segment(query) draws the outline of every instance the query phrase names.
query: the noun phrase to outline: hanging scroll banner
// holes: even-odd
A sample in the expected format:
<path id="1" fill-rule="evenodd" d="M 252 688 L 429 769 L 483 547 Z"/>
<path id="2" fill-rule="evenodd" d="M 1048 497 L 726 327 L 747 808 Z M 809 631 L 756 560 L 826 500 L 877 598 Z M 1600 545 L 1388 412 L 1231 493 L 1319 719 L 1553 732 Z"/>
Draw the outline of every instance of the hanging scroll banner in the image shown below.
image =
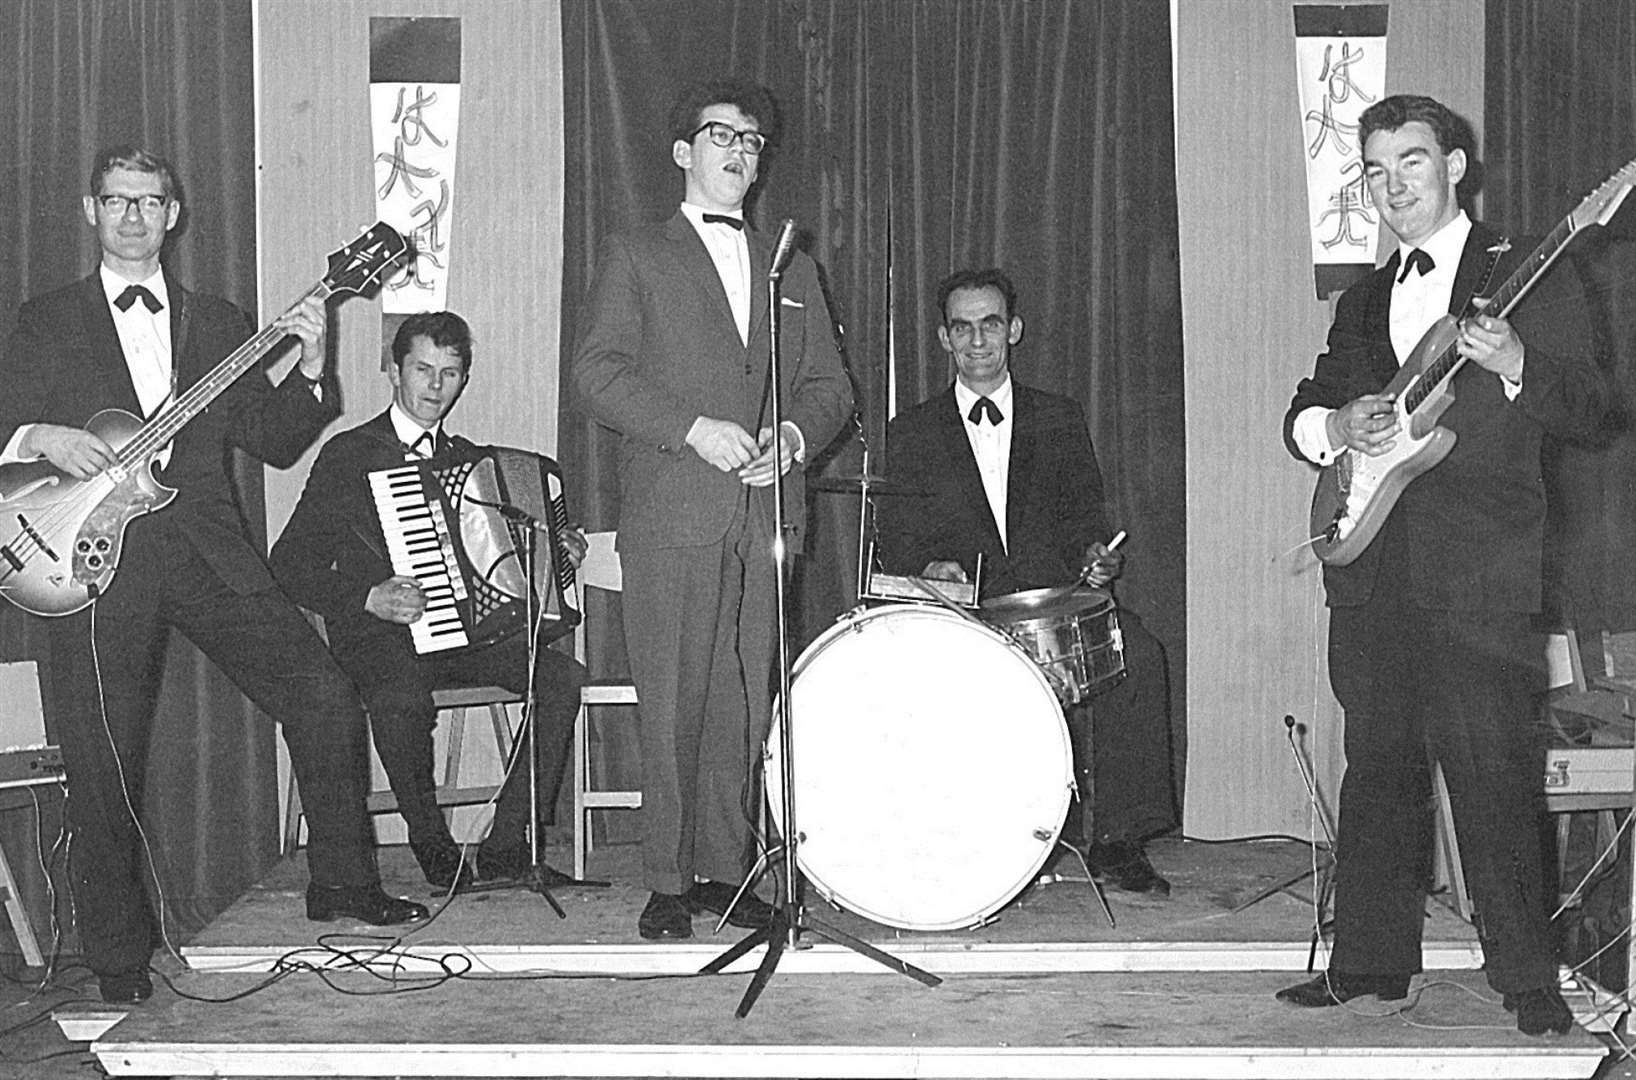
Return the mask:
<path id="1" fill-rule="evenodd" d="M 461 44 L 459 18 L 371 17 L 370 22 L 370 114 L 376 216 L 399 230 L 410 242 L 414 255 L 403 271 L 389 279 L 382 288 L 383 314 L 405 314 L 446 309 L 447 286 L 451 271 L 454 175 L 459 112 Z"/>
<path id="2" fill-rule="evenodd" d="M 1359 115 L 1384 95 L 1388 5 L 1296 5 L 1294 11 L 1299 95 L 1308 196 L 1308 218 L 1317 298 L 1324 299 L 1366 275 L 1374 266 L 1379 220 L 1367 193 L 1357 136 Z"/>

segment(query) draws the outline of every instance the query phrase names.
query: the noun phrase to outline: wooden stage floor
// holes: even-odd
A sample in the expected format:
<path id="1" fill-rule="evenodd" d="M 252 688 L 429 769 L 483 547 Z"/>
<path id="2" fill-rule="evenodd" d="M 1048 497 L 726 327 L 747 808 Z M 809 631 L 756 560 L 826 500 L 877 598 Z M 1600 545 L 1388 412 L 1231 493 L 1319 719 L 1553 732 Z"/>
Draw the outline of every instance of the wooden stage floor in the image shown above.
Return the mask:
<path id="1" fill-rule="evenodd" d="M 634 847 L 610 848 L 593 856 L 592 873 L 616 883 L 609 889 L 563 889 L 564 920 L 531 892 L 505 891 L 458 897 L 431 921 L 399 940 L 306 922 L 301 912 L 304 867 L 290 859 L 180 951 L 157 965 L 166 975 L 155 998 L 104 1031 L 101 1010 L 63 1010 L 107 1073 L 128 1076 L 498 1076 L 1356 1078 L 1586 1077 L 1608 1069 L 1609 1042 L 1583 1030 L 1542 1040 L 1522 1037 L 1483 980 L 1472 929 L 1438 902 L 1428 905 L 1426 972 L 1403 1004 L 1363 999 L 1350 1008 L 1309 1012 L 1284 1006 L 1271 996 L 1307 968 L 1312 908 L 1303 883 L 1235 912 L 1234 906 L 1309 866 L 1308 849 L 1288 843 L 1210 844 L 1165 840 L 1150 846 L 1153 861 L 1175 886 L 1168 900 L 1109 892 L 1117 925 L 1110 928 L 1090 888 L 1075 881 L 1032 887 L 980 929 L 939 932 L 892 931 L 818 902 L 812 914 L 944 979 L 931 989 L 835 945 L 789 951 L 747 1018 L 734 1017 L 760 949 L 719 977 L 695 974 L 745 933 L 697 919 L 692 943 L 644 943 L 634 928 L 645 894 L 635 886 Z M 405 848 L 381 852 L 388 888 L 429 899 Z M 1589 994 L 1573 994 L 1574 1008 L 1590 1021 L 1596 1006 Z"/>

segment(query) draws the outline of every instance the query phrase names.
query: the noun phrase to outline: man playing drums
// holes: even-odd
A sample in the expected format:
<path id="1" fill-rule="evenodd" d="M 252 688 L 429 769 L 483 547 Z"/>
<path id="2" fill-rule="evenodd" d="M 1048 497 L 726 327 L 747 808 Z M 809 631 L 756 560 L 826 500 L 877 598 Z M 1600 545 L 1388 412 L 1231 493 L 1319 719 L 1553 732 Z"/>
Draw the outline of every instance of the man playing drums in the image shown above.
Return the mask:
<path id="1" fill-rule="evenodd" d="M 957 365 L 957 378 L 950 389 L 900 414 L 889 424 L 888 449 L 893 480 L 923 495 L 882 501 L 878 524 L 882 569 L 940 580 L 966 581 L 982 555 L 982 599 L 1084 582 L 1084 593 L 1107 606 L 1102 589 L 1120 575 L 1124 555 L 1110 546 L 1100 471 L 1079 403 L 1014 382 L 1009 371 L 1010 350 L 1024 334 L 1013 285 L 1001 270 L 956 271 L 939 285 L 939 341 Z M 1143 839 L 1175 827 L 1177 817 L 1171 770 L 1167 680 L 1162 647 L 1129 611 L 1118 613 L 1127 676 L 1064 694 L 1080 792 L 1091 792 L 1089 812 L 1072 809 L 1062 838 L 1084 850 L 1096 879 L 1124 890 L 1168 896 L 1170 885 L 1147 860 Z M 1094 693 L 1094 708 L 1077 701 Z M 1065 588 L 1065 601 L 1079 595 Z"/>

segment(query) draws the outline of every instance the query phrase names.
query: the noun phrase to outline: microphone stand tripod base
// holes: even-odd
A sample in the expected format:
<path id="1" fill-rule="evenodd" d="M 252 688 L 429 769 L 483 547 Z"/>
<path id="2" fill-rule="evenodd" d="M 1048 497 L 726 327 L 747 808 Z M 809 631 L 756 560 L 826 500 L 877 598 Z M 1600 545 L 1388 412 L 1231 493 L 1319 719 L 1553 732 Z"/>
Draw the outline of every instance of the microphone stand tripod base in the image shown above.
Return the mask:
<path id="1" fill-rule="evenodd" d="M 813 918 L 788 898 L 775 907 L 767 925 L 754 930 L 701 969 L 701 974 L 718 974 L 759 945 L 765 944 L 767 948 L 734 1014 L 741 1019 L 747 1016 L 776 969 L 786 947 L 804 930 L 844 947 L 929 987 L 939 986 L 943 980 L 854 936 Z M 775 847 L 768 855 L 776 853 Z"/>

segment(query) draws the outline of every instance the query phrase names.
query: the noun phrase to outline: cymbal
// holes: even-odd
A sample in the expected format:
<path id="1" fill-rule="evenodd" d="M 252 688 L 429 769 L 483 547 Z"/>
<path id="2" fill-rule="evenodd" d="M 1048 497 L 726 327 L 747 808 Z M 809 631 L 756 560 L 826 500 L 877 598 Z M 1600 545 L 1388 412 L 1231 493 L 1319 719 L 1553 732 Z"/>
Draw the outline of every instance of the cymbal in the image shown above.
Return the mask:
<path id="1" fill-rule="evenodd" d="M 816 491 L 833 492 L 856 492 L 866 489 L 872 493 L 883 494 L 923 495 L 929 493 L 921 488 L 909 486 L 884 476 L 868 474 L 850 474 L 838 476 L 820 476 L 809 479 L 808 487 Z"/>

